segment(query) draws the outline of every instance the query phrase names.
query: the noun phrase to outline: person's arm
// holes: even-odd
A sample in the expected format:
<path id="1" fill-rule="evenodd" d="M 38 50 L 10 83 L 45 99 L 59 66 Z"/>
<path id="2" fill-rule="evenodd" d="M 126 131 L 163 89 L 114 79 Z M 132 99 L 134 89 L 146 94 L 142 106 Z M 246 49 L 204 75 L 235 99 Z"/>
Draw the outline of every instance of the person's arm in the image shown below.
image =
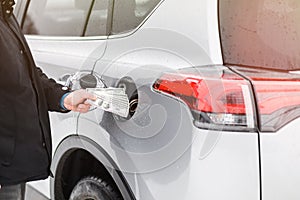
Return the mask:
<path id="1" fill-rule="evenodd" d="M 49 111 L 65 112 L 70 111 L 74 111 L 83 113 L 88 111 L 91 105 L 87 103 L 86 102 L 87 99 L 95 100 L 95 98 L 92 94 L 88 93 L 84 90 L 78 90 L 74 91 L 64 90 L 62 85 L 61 85 L 57 83 L 52 79 L 47 77 L 47 75 L 43 73 L 41 69 L 37 67 L 36 69 L 39 77 L 42 83 L 42 86 L 44 90 L 46 97 Z"/>

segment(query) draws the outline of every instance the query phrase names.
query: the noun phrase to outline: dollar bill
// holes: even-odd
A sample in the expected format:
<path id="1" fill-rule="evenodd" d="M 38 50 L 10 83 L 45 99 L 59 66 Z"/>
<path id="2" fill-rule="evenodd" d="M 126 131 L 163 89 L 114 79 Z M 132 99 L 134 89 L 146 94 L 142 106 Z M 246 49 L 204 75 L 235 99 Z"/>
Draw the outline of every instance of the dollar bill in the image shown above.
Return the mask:
<path id="1" fill-rule="evenodd" d="M 89 101 L 89 103 L 96 107 L 101 109 L 118 115 L 122 117 L 127 117 L 129 112 L 129 100 L 127 94 L 125 93 L 125 89 L 121 88 L 115 88 L 109 87 L 111 88 L 87 88 L 86 91 L 96 96 L 98 98 L 94 101 Z"/>

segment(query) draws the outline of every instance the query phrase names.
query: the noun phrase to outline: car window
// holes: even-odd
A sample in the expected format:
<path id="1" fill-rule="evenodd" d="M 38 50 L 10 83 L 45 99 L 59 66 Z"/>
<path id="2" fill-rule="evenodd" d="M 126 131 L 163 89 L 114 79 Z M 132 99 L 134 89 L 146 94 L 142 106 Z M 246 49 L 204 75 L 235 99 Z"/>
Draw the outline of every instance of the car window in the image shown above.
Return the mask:
<path id="1" fill-rule="evenodd" d="M 300 1 L 296 0 L 286 0 L 282 1 L 266 0 L 220 0 L 220 25 L 224 62 L 231 64 L 243 65 L 283 70 L 300 70 L 300 65 Z"/>
<path id="2" fill-rule="evenodd" d="M 160 1 L 161 0 L 115 0 L 114 5 L 113 15 L 112 34 L 116 34 L 129 31 L 136 28 L 149 14 L 155 7 Z"/>
<path id="3" fill-rule="evenodd" d="M 24 22 L 22 25 L 22 29 L 25 34 L 32 35 L 59 36 L 95 36 L 106 35 L 107 31 L 107 27 L 108 5 L 109 0 L 31 0 Z"/>

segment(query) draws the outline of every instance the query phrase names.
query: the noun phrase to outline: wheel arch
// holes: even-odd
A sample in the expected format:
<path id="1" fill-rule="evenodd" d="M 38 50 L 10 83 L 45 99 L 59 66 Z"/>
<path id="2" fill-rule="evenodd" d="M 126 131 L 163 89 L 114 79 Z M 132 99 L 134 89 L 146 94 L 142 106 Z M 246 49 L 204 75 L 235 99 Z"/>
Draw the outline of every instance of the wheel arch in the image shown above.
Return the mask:
<path id="1" fill-rule="evenodd" d="M 58 146 L 55 151 L 50 169 L 54 176 L 54 178 L 51 178 L 50 188 L 51 190 L 51 197 L 55 197 L 55 181 L 56 181 L 55 177 L 59 177 L 61 174 L 66 161 L 74 152 L 79 151 L 86 152 L 101 164 L 108 173 L 118 188 L 122 195 L 124 199 L 136 200 L 136 199 L 128 183 L 123 174 L 118 166 L 105 150 L 98 144 L 89 138 L 84 136 L 75 135 L 71 135 L 64 139 Z"/>

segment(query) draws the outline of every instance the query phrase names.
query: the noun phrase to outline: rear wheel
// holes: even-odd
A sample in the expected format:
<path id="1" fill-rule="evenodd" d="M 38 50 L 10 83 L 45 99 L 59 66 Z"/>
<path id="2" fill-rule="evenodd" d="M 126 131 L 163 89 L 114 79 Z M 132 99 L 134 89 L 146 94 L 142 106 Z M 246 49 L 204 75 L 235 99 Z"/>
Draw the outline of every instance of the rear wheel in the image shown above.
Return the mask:
<path id="1" fill-rule="evenodd" d="M 117 189 L 114 188 L 109 184 L 105 181 L 99 178 L 93 177 L 85 177 L 78 182 L 73 189 L 71 194 L 69 200 L 121 200 L 123 199 L 119 193 Z"/>

